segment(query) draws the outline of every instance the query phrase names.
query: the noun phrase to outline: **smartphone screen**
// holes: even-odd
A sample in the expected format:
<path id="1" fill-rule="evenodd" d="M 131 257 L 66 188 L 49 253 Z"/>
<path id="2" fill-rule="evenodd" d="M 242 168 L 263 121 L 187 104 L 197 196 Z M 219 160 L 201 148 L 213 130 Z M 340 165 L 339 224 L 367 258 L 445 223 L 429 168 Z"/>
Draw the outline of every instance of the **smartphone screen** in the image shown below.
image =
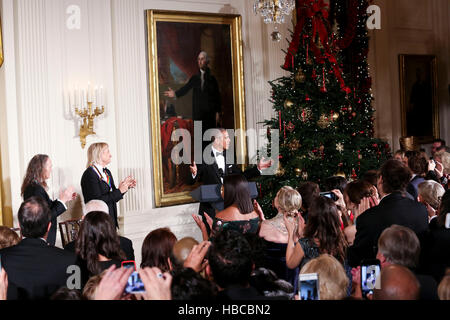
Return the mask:
<path id="1" fill-rule="evenodd" d="M 318 274 L 316 273 L 313 273 L 309 274 L 300 274 L 299 277 L 299 294 L 300 300 L 320 300 L 320 294 L 319 281 Z"/>
<path id="2" fill-rule="evenodd" d="M 380 273 L 380 264 L 378 260 L 373 260 L 369 261 L 363 261 L 361 268 L 361 286 L 363 297 L 365 297 L 369 294 L 373 294 L 373 291 L 376 287 L 377 279 Z"/>
<path id="3" fill-rule="evenodd" d="M 320 195 L 324 197 L 326 197 L 334 201 L 337 201 L 338 199 L 338 198 L 335 193 L 328 191 L 330 192 L 321 192 Z"/>
<path id="4" fill-rule="evenodd" d="M 134 271 L 130 276 L 128 279 L 127 285 L 125 289 L 125 292 L 133 294 L 134 293 L 141 293 L 145 292 L 145 288 L 143 283 L 137 271 Z"/>

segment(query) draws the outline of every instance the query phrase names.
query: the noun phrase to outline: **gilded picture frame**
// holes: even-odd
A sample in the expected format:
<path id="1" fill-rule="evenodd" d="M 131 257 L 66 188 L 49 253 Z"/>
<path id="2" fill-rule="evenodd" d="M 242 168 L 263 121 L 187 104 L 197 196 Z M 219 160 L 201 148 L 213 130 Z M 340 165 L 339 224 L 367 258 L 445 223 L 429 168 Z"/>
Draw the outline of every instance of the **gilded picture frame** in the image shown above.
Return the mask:
<path id="1" fill-rule="evenodd" d="M 4 59 L 3 52 L 3 47 L 2 32 L 2 28 L 1 13 L 0 16 L 0 68 L 3 64 Z"/>
<path id="2" fill-rule="evenodd" d="M 176 205 L 194 202 L 189 193 L 200 184 L 192 185 L 188 183 L 190 173 L 188 164 L 174 165 L 170 152 L 178 142 L 171 141 L 173 130 L 180 128 L 189 128 L 192 144 L 195 135 L 191 130 L 197 115 L 193 90 L 184 96 L 168 97 L 166 91 L 178 92 L 190 82 L 196 74 L 200 75 L 198 58 L 201 51 L 206 51 L 209 59 L 210 74 L 216 78 L 220 94 L 221 110 L 217 113 L 219 122 L 214 122 L 216 126 L 232 129 L 246 130 L 242 40 L 241 15 L 151 10 L 146 10 L 147 21 L 149 96 L 155 206 L 160 207 Z M 234 153 L 243 160 L 247 157 L 246 138 L 238 137 L 234 143 Z M 187 142 L 183 136 L 182 143 Z"/>
<path id="3" fill-rule="evenodd" d="M 430 143 L 440 135 L 439 120 L 439 114 L 437 90 L 438 83 L 437 78 L 437 58 L 433 55 L 421 55 L 399 54 L 399 61 L 400 88 L 401 106 L 401 124 L 403 137 L 413 137 L 418 144 L 426 144 Z"/>

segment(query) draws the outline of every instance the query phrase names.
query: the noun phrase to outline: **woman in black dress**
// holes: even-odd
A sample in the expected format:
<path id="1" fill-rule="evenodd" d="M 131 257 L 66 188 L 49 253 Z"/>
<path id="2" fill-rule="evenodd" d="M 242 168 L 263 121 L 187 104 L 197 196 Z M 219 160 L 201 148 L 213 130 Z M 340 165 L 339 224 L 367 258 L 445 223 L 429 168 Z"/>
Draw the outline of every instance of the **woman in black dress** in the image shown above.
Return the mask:
<path id="1" fill-rule="evenodd" d="M 65 203 L 76 198 L 77 195 L 72 187 L 60 191 L 59 196 L 56 200 L 51 200 L 47 192 L 48 187 L 46 181 L 50 178 L 52 170 L 52 162 L 48 155 L 38 154 L 31 159 L 28 165 L 26 173 L 21 189 L 21 194 L 24 200 L 24 201 L 33 196 L 41 197 L 48 205 L 52 215 L 51 226 L 47 238 L 47 242 L 52 245 L 55 245 L 56 239 L 57 221 L 57 217 L 67 210 Z"/>
<path id="2" fill-rule="evenodd" d="M 108 206 L 109 212 L 117 229 L 118 228 L 117 211 L 117 207 L 116 203 L 122 199 L 124 194 L 131 188 L 136 187 L 136 181 L 130 176 L 121 181 L 118 188 L 116 188 L 111 172 L 106 166 L 110 163 L 112 157 L 107 143 L 93 143 L 88 150 L 88 159 L 87 168 L 83 174 L 81 181 L 81 186 L 85 204 L 86 203 L 94 199 L 103 200 Z"/>

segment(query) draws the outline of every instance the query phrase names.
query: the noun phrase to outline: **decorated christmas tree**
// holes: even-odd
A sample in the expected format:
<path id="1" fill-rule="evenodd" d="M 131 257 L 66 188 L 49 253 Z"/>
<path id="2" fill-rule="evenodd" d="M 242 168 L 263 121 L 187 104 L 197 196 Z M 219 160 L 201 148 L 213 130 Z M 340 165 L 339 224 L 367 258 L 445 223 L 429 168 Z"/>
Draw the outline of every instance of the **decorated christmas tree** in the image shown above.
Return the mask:
<path id="1" fill-rule="evenodd" d="M 261 177 L 259 181 L 261 194 L 259 201 L 265 213 L 269 217 L 275 213 L 270 209 L 271 203 L 279 189 L 286 184 L 295 188 L 305 181 L 313 181 L 321 185 L 328 176 L 343 175 L 349 180 L 355 179 L 369 170 L 378 168 L 390 155 L 389 145 L 384 141 L 374 138 L 372 98 L 367 62 L 368 40 L 365 22 L 361 29 L 361 20 L 368 18 L 358 5 L 357 12 L 357 30 L 353 30 L 352 41 L 359 31 L 358 41 L 352 52 L 359 51 L 356 73 L 353 65 L 345 67 L 344 63 L 351 64 L 355 62 L 348 58 L 342 50 L 349 48 L 352 42 L 345 38 L 347 28 L 339 26 L 339 19 L 343 20 L 341 11 L 334 5 L 334 33 L 330 23 L 328 6 L 321 0 L 297 0 L 298 21 L 293 33 L 283 68 L 291 74 L 269 82 L 272 88 L 271 101 L 277 117 L 265 121 L 266 128 L 279 130 L 279 165 L 276 175 Z M 366 3 L 366 0 L 348 0 L 353 3 Z"/>

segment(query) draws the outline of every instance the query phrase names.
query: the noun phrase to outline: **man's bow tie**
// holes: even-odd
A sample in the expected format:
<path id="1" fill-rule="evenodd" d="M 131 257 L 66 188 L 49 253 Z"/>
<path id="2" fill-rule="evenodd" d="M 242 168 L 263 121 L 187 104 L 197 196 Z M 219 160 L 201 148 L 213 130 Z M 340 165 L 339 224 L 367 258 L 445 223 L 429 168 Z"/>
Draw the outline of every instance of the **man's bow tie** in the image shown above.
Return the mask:
<path id="1" fill-rule="evenodd" d="M 220 156 L 224 156 L 224 153 L 222 152 L 216 152 L 216 157 Z"/>

